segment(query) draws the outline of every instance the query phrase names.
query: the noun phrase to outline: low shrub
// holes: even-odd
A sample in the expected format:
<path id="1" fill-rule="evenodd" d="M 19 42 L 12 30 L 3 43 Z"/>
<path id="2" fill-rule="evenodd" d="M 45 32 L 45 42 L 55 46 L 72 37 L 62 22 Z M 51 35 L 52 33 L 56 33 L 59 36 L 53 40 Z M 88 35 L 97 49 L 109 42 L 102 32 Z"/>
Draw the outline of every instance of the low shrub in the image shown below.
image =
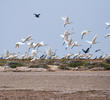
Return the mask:
<path id="1" fill-rule="evenodd" d="M 102 68 L 103 66 L 105 70 L 110 70 L 110 64 L 106 63 L 102 62 L 104 63 L 100 63 L 100 65 Z"/>
<path id="2" fill-rule="evenodd" d="M 24 64 L 15 62 L 10 62 L 9 64 L 8 62 L 8 66 L 12 68 L 21 67 L 19 66 L 24 66 Z"/>
<path id="3" fill-rule="evenodd" d="M 65 70 L 70 70 L 68 66 L 66 65 L 60 65 L 59 68 Z"/>
<path id="4" fill-rule="evenodd" d="M 0 62 L 0 66 L 4 66 L 7 62 L 6 60 L 2 60 L 1 58 Z"/>
<path id="5" fill-rule="evenodd" d="M 73 61 L 75 62 L 71 62 L 66 65 L 69 67 L 75 67 L 84 66 L 88 64 L 87 62 L 83 61 Z"/>

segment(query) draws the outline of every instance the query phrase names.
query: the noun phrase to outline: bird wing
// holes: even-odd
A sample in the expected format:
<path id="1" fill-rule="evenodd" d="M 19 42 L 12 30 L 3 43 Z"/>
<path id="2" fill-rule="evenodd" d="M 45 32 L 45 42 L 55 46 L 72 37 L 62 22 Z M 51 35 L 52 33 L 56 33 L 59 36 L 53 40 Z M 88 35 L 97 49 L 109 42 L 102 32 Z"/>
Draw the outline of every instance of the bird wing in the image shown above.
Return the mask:
<path id="1" fill-rule="evenodd" d="M 83 49 L 82 50 L 85 54 L 86 51 Z"/>
<path id="2" fill-rule="evenodd" d="M 64 38 L 64 35 L 63 34 L 59 35 L 63 38 Z"/>
<path id="3" fill-rule="evenodd" d="M 108 22 L 104 23 L 108 26 L 110 25 L 110 23 Z"/>
<path id="4" fill-rule="evenodd" d="M 62 20 L 66 20 L 66 18 L 65 17 L 61 17 Z"/>
<path id="5" fill-rule="evenodd" d="M 106 37 L 109 37 L 110 35 L 110 34 L 106 34 Z"/>
<path id="6" fill-rule="evenodd" d="M 87 48 L 86 51 L 86 53 L 88 53 L 90 49 L 91 48 Z"/>
<path id="7" fill-rule="evenodd" d="M 92 43 L 95 43 L 96 41 L 97 36 L 96 34 L 93 38 Z"/>
<path id="8" fill-rule="evenodd" d="M 90 41 L 86 41 L 87 43 L 92 44 L 92 42 Z"/>
<path id="9" fill-rule="evenodd" d="M 66 17 L 65 20 L 66 23 L 69 23 L 69 17 Z"/>

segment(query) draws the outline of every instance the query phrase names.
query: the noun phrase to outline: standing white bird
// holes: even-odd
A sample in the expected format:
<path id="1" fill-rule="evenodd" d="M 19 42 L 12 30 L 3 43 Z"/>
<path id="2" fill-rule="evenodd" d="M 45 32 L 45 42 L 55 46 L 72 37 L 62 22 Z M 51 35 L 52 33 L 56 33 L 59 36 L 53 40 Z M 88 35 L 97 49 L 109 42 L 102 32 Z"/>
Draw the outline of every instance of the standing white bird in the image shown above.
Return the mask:
<path id="1" fill-rule="evenodd" d="M 21 39 L 22 41 L 22 43 L 24 43 L 31 40 L 32 36 L 32 34 L 23 39 Z"/>
<path id="2" fill-rule="evenodd" d="M 25 44 L 21 42 L 17 42 L 16 44 L 16 48 L 19 48 L 20 45 L 24 45 Z"/>
<path id="3" fill-rule="evenodd" d="M 26 52 L 22 55 L 20 55 L 22 56 L 19 58 L 24 59 L 28 56 L 28 53 Z"/>
<path id="4" fill-rule="evenodd" d="M 6 59 L 16 59 L 18 56 L 18 52 L 17 54 L 13 53 L 9 55 Z"/>
<path id="5" fill-rule="evenodd" d="M 88 43 L 92 45 L 98 43 L 96 41 L 97 35 L 95 35 L 92 40 L 93 41 L 87 41 Z M 90 47 L 91 47 L 91 46 L 90 45 Z"/>
<path id="6" fill-rule="evenodd" d="M 106 28 L 107 30 L 110 26 L 110 22 L 106 22 L 105 24 L 107 25 Z"/>
<path id="7" fill-rule="evenodd" d="M 92 31 L 86 30 L 85 30 L 81 32 L 81 39 L 83 39 L 84 35 L 88 34 L 88 33 Z"/>
<path id="8" fill-rule="evenodd" d="M 81 52 L 79 51 L 78 53 L 74 54 L 74 57 L 72 58 L 80 58 Z"/>
<path id="9" fill-rule="evenodd" d="M 108 34 L 106 34 L 105 37 L 106 39 L 106 37 L 110 37 L 110 33 Z"/>
<path id="10" fill-rule="evenodd" d="M 67 15 L 66 17 L 62 17 L 62 20 L 64 20 L 64 28 L 67 24 L 71 24 L 73 22 L 69 22 L 69 17 Z"/>
<path id="11" fill-rule="evenodd" d="M 32 50 L 31 53 L 31 55 L 33 58 L 37 56 L 37 50 Z"/>
<path id="12" fill-rule="evenodd" d="M 69 53 L 67 54 L 61 58 L 65 58 L 68 59 L 74 55 L 75 54 Z"/>
<path id="13" fill-rule="evenodd" d="M 5 51 L 5 56 L 6 58 L 9 57 L 10 54 L 8 50 Z"/>
<path id="14" fill-rule="evenodd" d="M 46 51 L 47 59 L 51 59 L 53 55 L 53 53 L 51 49 L 52 48 L 48 48 L 47 53 Z"/>

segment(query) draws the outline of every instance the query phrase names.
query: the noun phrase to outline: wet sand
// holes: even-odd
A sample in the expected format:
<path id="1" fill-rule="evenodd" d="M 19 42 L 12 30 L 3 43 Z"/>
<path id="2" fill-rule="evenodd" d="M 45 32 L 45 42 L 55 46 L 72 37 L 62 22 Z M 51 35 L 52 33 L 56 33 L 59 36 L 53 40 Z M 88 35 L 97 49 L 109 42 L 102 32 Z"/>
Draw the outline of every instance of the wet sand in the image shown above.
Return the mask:
<path id="1" fill-rule="evenodd" d="M 110 100 L 110 71 L 77 71 L 71 72 L 65 71 L 67 72 L 60 71 L 62 72 L 0 72 L 0 100 L 40 100 Z M 15 98 L 16 96 L 16 99 Z"/>

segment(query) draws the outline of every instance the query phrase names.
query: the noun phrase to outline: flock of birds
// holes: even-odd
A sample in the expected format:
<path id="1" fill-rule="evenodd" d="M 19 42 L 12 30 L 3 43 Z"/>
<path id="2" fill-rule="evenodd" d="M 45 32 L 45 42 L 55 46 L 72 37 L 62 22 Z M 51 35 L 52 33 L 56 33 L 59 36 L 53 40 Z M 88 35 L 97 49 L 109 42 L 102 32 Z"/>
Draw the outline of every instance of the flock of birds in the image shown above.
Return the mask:
<path id="1" fill-rule="evenodd" d="M 19 52 L 17 53 L 10 53 L 7 49 L 5 52 L 4 58 L 2 55 L 0 58 L 3 59 L 32 59 L 29 61 L 35 61 L 37 59 L 58 59 L 58 55 L 57 57 L 56 52 L 58 50 L 52 51 L 53 50 L 49 47 L 47 51 L 38 58 L 38 56 L 37 56 L 40 51 L 39 50 L 40 47 L 49 46 L 43 42 L 44 41 L 38 42 L 36 43 L 32 41 L 32 35 L 33 34 L 29 35 L 26 37 L 22 39 L 21 40 L 20 42 L 16 42 L 16 48 L 20 48 L 21 45 L 27 45 L 28 47 L 28 52 L 25 52 L 24 55 L 19 56 Z M 82 49 L 82 53 L 83 51 L 82 55 L 80 50 L 79 52 L 75 54 L 69 53 L 63 56 L 62 58 L 68 58 L 66 59 L 72 58 L 76 59 L 78 58 L 82 58 L 89 59 L 94 55 L 90 53 L 89 54 L 91 47 L 92 49 L 92 46 L 96 44 L 97 43 L 99 43 L 95 40 L 97 40 L 97 35 L 95 35 L 91 41 L 85 41 L 91 45 L 86 49 Z M 71 50 L 72 48 L 81 46 L 77 41 L 73 41 L 72 38 L 72 34 L 74 33 L 70 32 L 68 31 L 70 30 L 65 30 L 64 34 L 60 34 L 60 35 L 63 40 L 63 47 L 65 44 L 65 50 L 67 50 L 70 46 Z M 69 17 L 62 17 L 62 19 L 64 22 L 64 26 L 65 28 L 68 24 L 72 24 L 73 23 L 69 21 Z M 81 32 L 81 39 L 85 39 L 83 38 L 88 34 L 92 32 L 89 30 L 85 30 Z M 104 24 L 106 24 L 106 29 L 110 28 L 110 23 L 108 22 Z M 40 16 L 40 14 L 32 14 L 37 18 L 41 17 Z M 108 56 L 110 55 L 103 55 L 102 57 L 102 55 L 98 58 L 104 58 Z M 110 33 L 108 34 L 107 35 L 106 33 L 105 38 L 110 37 Z M 99 52 L 99 51 L 103 52 L 102 51 L 101 49 L 97 49 L 96 51 L 95 49 L 95 52 Z"/>

